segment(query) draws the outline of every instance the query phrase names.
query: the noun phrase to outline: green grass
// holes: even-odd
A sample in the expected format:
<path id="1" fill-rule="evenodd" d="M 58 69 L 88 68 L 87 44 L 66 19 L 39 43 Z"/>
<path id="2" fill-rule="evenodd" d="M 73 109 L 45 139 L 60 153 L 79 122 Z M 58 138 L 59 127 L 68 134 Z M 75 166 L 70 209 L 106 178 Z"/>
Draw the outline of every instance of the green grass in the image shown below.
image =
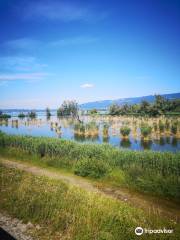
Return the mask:
<path id="1" fill-rule="evenodd" d="M 147 151 L 138 151 L 120 150 L 107 144 L 98 145 L 96 144 L 82 144 L 72 141 L 42 137 L 18 136 L 0 133 L 0 145 L 2 149 L 7 149 L 7 152 L 14 148 L 16 149 L 14 153 L 16 157 L 21 156 L 21 152 L 27 156 L 34 156 L 35 160 L 48 166 L 64 169 L 82 176 L 86 176 L 98 178 L 107 178 L 111 176 L 112 181 L 119 185 L 124 185 L 142 192 L 150 193 L 154 195 L 161 196 L 174 200 L 179 201 L 180 197 L 180 153 L 159 152 Z M 123 181 L 119 181 L 117 175 L 118 172 L 124 175 Z M 113 174 L 115 171 L 116 175 L 113 180 Z"/>
<path id="2" fill-rule="evenodd" d="M 57 233 L 61 234 L 62 239 L 83 240 L 116 240 L 139 239 L 134 233 L 134 229 L 139 226 L 151 229 L 163 228 L 174 229 L 174 233 L 171 239 L 178 239 L 179 233 L 179 226 L 174 222 L 169 222 L 159 218 L 159 217 L 154 218 L 151 214 L 147 215 L 143 211 L 127 206 L 129 205 L 94 193 L 89 193 L 78 188 L 70 186 L 59 180 L 50 180 L 44 177 L 38 177 L 19 170 L 11 169 L 0 166 L 0 172 L 1 178 L 0 185 L 1 189 L 0 208 L 13 216 L 23 220 L 25 222 L 30 221 L 35 224 L 40 224 L 44 228 L 47 235 L 44 235 L 42 229 L 40 239 L 56 239 Z M 169 239 L 169 236 L 164 234 L 149 235 L 145 234 L 140 239 Z"/>

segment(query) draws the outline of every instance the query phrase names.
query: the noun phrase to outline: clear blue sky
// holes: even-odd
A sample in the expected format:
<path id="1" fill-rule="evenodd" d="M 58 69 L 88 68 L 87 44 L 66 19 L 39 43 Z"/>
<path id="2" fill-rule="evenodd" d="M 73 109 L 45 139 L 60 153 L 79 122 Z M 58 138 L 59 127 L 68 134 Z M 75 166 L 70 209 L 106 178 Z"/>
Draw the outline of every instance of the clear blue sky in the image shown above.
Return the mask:
<path id="1" fill-rule="evenodd" d="M 146 95 L 158 93 L 167 93 L 180 92 L 180 0 L 116 0 L 93 0 L 89 1 L 47 0 L 0 0 L 0 7 L 0 108 L 43 108 L 47 106 L 55 108 L 66 99 L 75 99 L 80 103 L 97 100 L 112 99 Z"/>

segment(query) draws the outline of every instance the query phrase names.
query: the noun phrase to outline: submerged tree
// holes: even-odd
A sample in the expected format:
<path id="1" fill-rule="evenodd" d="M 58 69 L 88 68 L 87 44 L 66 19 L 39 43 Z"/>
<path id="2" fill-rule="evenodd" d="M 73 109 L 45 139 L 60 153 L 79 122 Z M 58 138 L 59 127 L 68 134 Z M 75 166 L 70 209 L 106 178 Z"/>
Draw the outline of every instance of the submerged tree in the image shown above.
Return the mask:
<path id="1" fill-rule="evenodd" d="M 128 126 L 124 126 L 120 128 L 120 132 L 123 138 L 128 138 L 129 134 L 130 134 L 131 130 Z"/>
<path id="2" fill-rule="evenodd" d="M 47 118 L 50 118 L 51 117 L 51 113 L 49 108 L 47 106 L 46 110 L 46 114 Z"/>
<path id="3" fill-rule="evenodd" d="M 112 115 L 119 115 L 120 113 L 120 106 L 117 104 L 112 104 L 109 109 L 109 114 Z"/>
<path id="4" fill-rule="evenodd" d="M 25 118 L 27 116 L 22 112 L 18 114 L 18 117 L 21 118 Z"/>
<path id="5" fill-rule="evenodd" d="M 91 115 L 97 114 L 98 113 L 97 109 L 91 109 L 90 112 Z"/>
<path id="6" fill-rule="evenodd" d="M 78 115 L 78 105 L 76 101 L 64 101 L 57 111 L 57 115 L 58 117 L 63 116 L 73 116 L 71 117 L 76 118 L 80 117 Z"/>
<path id="7" fill-rule="evenodd" d="M 32 111 L 28 113 L 28 117 L 31 118 L 36 118 L 37 115 L 35 111 Z"/>

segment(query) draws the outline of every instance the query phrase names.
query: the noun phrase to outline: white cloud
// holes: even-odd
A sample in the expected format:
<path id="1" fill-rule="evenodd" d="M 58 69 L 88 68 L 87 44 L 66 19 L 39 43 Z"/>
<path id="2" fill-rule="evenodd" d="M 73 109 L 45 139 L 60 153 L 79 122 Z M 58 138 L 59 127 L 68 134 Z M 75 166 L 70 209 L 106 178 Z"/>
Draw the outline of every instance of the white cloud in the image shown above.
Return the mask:
<path id="1" fill-rule="evenodd" d="M 88 37 L 83 36 L 79 37 L 74 37 L 70 38 L 62 39 L 55 41 L 49 43 L 49 46 L 65 46 L 74 45 L 87 44 L 96 42 L 98 39 L 94 37 Z"/>
<path id="2" fill-rule="evenodd" d="M 74 45 L 89 44 L 94 43 L 98 41 L 98 37 L 84 36 L 71 36 L 73 37 L 53 40 L 48 42 L 39 41 L 34 39 L 34 40 L 27 38 L 13 39 L 3 43 L 2 46 L 9 50 L 12 50 L 16 52 L 25 52 L 29 55 L 32 51 L 33 50 L 44 49 L 48 47 L 61 47 Z M 22 64 L 27 63 L 33 63 L 37 60 L 33 57 L 26 56 L 24 57 L 14 56 L 16 57 L 6 57 L 4 58 L 6 64 L 7 60 L 9 65 L 9 63 L 11 64 L 15 62 L 15 61 Z M 0 57 L 0 61 L 3 62 Z"/>
<path id="3" fill-rule="evenodd" d="M 77 1 L 63 0 L 37 0 L 39 1 L 31 0 L 32 1 L 25 0 L 19 4 L 14 8 L 19 12 L 19 16 L 23 17 L 23 19 L 28 20 L 45 20 L 67 22 L 76 21 L 80 21 L 93 22 L 98 20 L 102 20 L 108 16 L 109 14 L 105 11 L 101 9 L 96 9 L 95 6 L 94 7 L 92 3 L 84 3 L 83 1 L 78 3 Z"/>
<path id="4" fill-rule="evenodd" d="M 24 18 L 29 19 L 31 19 L 35 17 L 38 18 L 43 18 L 51 20 L 58 20 L 67 22 L 77 20 L 84 20 L 88 18 L 90 14 L 90 12 L 88 8 L 79 5 L 71 2 L 63 1 L 51 1 L 45 0 L 47 1 L 29 1 L 24 8 Z"/>
<path id="5" fill-rule="evenodd" d="M 18 38 L 20 39 L 15 39 L 7 41 L 4 45 L 7 47 L 15 49 L 28 49 L 30 50 L 38 47 L 41 43 L 40 41 L 29 38 Z"/>
<path id="6" fill-rule="evenodd" d="M 1 74 L 0 77 L 0 82 L 9 81 L 23 80 L 32 81 L 41 80 L 48 74 L 44 73 L 29 73 L 25 74 L 19 73 L 21 74 Z"/>
<path id="7" fill-rule="evenodd" d="M 34 71 L 42 71 L 46 66 L 47 68 L 47 64 L 43 64 L 39 63 L 39 62 L 35 57 L 27 56 L 9 56 L 5 57 L 0 57 L 0 70 L 7 71 L 7 70 L 14 71 Z"/>
<path id="8" fill-rule="evenodd" d="M 84 88 L 93 88 L 94 86 L 95 85 L 88 83 L 84 83 L 86 84 L 83 84 L 79 87 Z"/>

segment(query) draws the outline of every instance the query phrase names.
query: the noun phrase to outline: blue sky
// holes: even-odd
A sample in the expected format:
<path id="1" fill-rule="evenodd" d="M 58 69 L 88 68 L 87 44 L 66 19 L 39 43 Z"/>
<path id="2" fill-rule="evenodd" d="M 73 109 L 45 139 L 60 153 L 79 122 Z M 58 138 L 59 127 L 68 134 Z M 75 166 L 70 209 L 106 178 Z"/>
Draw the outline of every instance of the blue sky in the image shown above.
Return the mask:
<path id="1" fill-rule="evenodd" d="M 122 98 L 161 93 L 171 93 L 180 91 L 180 0 L 128 0 L 124 1 L 106 0 L 77 1 L 59 0 L 31 0 L 0 0 L 0 7 L 0 108 L 43 108 L 47 106 L 56 109 L 65 99 L 74 99 L 81 103 L 98 100 Z"/>

